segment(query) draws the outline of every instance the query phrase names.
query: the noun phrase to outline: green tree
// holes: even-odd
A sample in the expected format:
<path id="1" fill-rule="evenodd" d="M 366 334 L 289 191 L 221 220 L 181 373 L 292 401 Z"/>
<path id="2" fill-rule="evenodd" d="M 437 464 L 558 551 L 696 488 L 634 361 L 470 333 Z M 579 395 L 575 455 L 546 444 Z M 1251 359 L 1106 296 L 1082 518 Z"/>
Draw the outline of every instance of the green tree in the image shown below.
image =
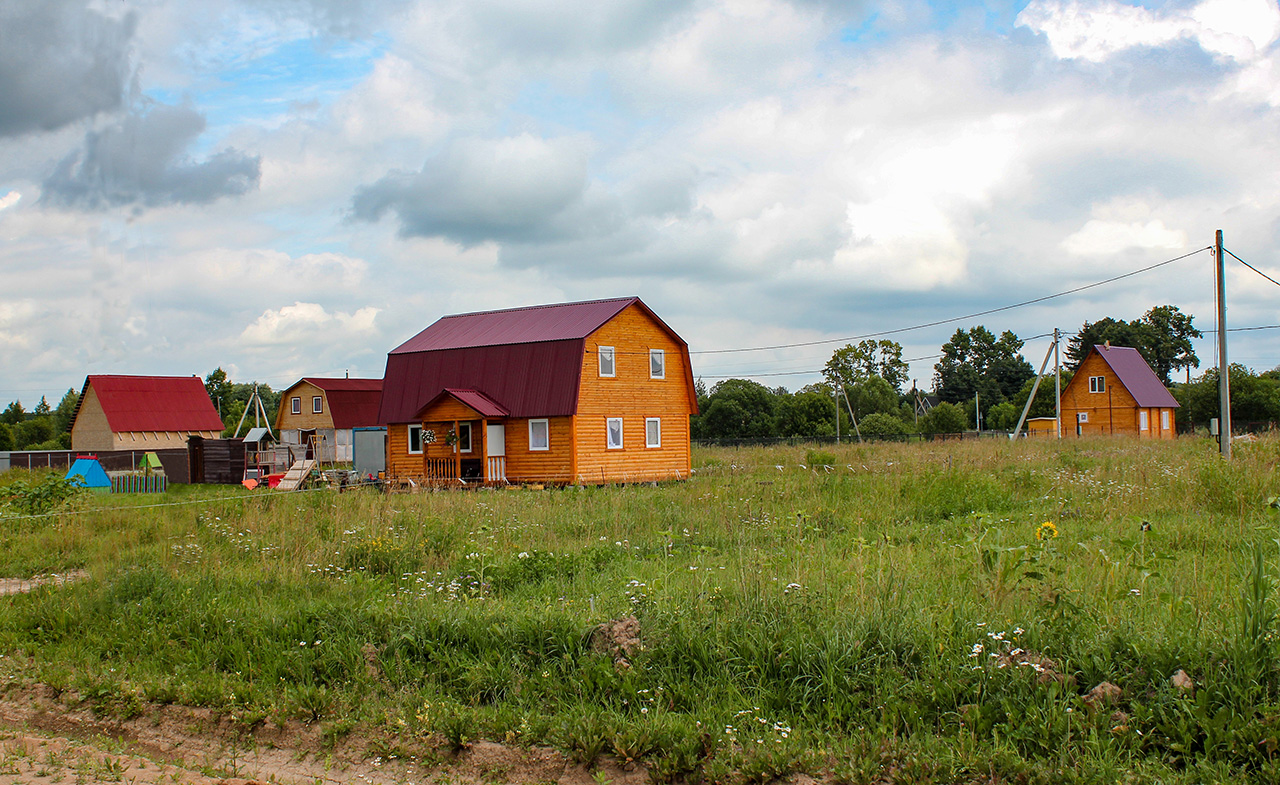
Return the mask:
<path id="1" fill-rule="evenodd" d="M 51 414 L 51 408 L 47 401 L 46 397 L 42 395 L 41 399 L 33 411 L 33 415 L 38 416 L 46 416 Z"/>
<path id="2" fill-rule="evenodd" d="M 878 377 L 888 382 L 895 392 L 899 392 L 909 373 L 909 366 L 901 359 L 902 347 L 898 342 L 887 340 L 865 340 L 855 345 L 851 344 L 836 350 L 824 369 L 824 375 L 831 384 L 859 384 L 873 377 Z"/>
<path id="3" fill-rule="evenodd" d="M 991 407 L 987 414 L 984 427 L 989 430 L 1011 430 L 1016 426 L 1022 410 L 1011 402 L 1006 401 Z"/>
<path id="4" fill-rule="evenodd" d="M 12 428 L 8 423 L 0 422 L 0 451 L 11 451 L 16 449 Z"/>
<path id="5" fill-rule="evenodd" d="M 1107 317 L 1093 323 L 1086 321 L 1077 335 L 1069 339 L 1066 353 L 1068 366 L 1073 372 L 1088 355 L 1093 346 L 1107 343 L 1116 346 L 1136 348 L 1166 385 L 1171 384 L 1171 373 L 1178 369 L 1199 368 L 1199 360 L 1193 350 L 1191 339 L 1202 337 L 1202 333 L 1194 327 L 1192 316 L 1171 305 L 1151 307 L 1142 317 L 1131 322 Z"/>
<path id="6" fill-rule="evenodd" d="M 767 388 L 753 381 L 740 379 L 730 379 L 719 382 L 713 387 L 709 396 L 707 409 L 700 419 L 702 438 L 724 438 L 769 437 L 775 435 L 775 416 L 776 396 Z"/>
<path id="7" fill-rule="evenodd" d="M 963 432 L 966 428 L 966 417 L 961 408 L 945 401 L 932 408 L 920 421 L 921 432 L 931 434 L 958 433 Z"/>
<path id="8" fill-rule="evenodd" d="M 1036 397 L 1028 414 L 1028 418 L 1045 417 L 1053 417 L 1056 413 L 1056 393 L 1053 379 L 1047 376 L 1041 380 L 1040 385 L 1036 393 Z M 1034 376 L 1025 382 L 1023 386 L 1010 400 L 1020 413 L 1031 393 L 1035 380 Z M 1064 390 L 1072 377 L 1072 373 L 1064 369 L 1061 373 L 1060 380 L 1060 385 Z"/>
<path id="9" fill-rule="evenodd" d="M 982 325 L 968 330 L 958 329 L 952 337 L 942 348 L 942 357 L 935 366 L 935 391 L 945 402 L 954 403 L 972 400 L 977 393 L 984 414 L 991 407 L 1014 396 L 1027 380 L 1036 374 L 1031 366 L 1019 353 L 1023 343 L 1012 331 L 1004 331 L 998 338 Z"/>
<path id="10" fill-rule="evenodd" d="M 802 390 L 794 394 L 778 398 L 776 410 L 777 431 L 780 436 L 829 436 L 835 434 L 835 410 L 833 398 L 829 392 L 825 393 L 813 390 Z"/>
<path id="11" fill-rule="evenodd" d="M 888 381 L 878 376 L 872 376 L 862 382 L 854 385 L 846 385 L 845 390 L 849 400 L 846 406 L 852 406 L 855 417 L 860 421 L 865 417 L 875 413 L 894 413 L 898 408 L 898 395 Z"/>
<path id="12" fill-rule="evenodd" d="M 56 435 L 52 418 L 48 416 L 31 417 L 15 428 L 15 440 L 18 449 L 27 449 L 54 439 Z"/>
<path id="13" fill-rule="evenodd" d="M 55 429 L 59 434 L 69 432 L 72 425 L 75 412 L 79 402 L 79 395 L 73 388 L 69 388 L 53 411 Z"/>
<path id="14" fill-rule="evenodd" d="M 0 415 L 0 421 L 15 427 L 26 420 L 26 413 L 20 401 L 13 401 Z"/>
<path id="15" fill-rule="evenodd" d="M 1231 363 L 1229 371 L 1231 402 L 1231 414 L 1233 425 L 1251 422 L 1280 422 L 1280 382 L 1265 375 L 1257 375 L 1241 364 Z M 1178 423 L 1184 426 L 1207 427 L 1210 420 L 1219 416 L 1218 370 L 1212 367 L 1190 383 L 1178 385 L 1173 391 L 1182 408 L 1177 411 Z"/>

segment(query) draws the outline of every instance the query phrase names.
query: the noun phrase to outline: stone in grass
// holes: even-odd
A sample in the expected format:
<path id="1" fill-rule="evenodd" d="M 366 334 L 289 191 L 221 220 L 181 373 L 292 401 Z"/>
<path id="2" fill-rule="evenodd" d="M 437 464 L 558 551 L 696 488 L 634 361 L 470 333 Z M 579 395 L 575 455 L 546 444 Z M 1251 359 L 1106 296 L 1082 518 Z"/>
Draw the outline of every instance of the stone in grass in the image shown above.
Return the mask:
<path id="1" fill-rule="evenodd" d="M 1184 670 L 1180 669 L 1173 674 L 1170 680 L 1173 687 L 1181 694 L 1193 694 L 1196 687 L 1195 682 Z"/>
<path id="2" fill-rule="evenodd" d="M 626 669 L 630 667 L 629 659 L 641 646 L 639 621 L 634 615 L 599 624 L 592 632 L 590 638 L 590 647 L 593 652 L 611 655 L 619 669 Z"/>
<path id="3" fill-rule="evenodd" d="M 1122 693 L 1121 688 L 1110 682 L 1104 681 L 1093 688 L 1083 699 L 1087 707 L 1093 710 L 1112 705 L 1118 701 Z"/>

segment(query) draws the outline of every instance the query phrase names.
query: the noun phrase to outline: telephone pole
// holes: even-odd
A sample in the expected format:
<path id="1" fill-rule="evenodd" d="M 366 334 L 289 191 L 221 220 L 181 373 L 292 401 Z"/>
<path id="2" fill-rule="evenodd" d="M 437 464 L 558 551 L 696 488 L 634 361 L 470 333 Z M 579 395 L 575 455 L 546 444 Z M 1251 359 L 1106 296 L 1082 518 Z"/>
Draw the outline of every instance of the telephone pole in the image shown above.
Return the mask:
<path id="1" fill-rule="evenodd" d="M 1214 249 L 1216 264 L 1215 280 L 1217 299 L 1217 320 L 1219 359 L 1219 431 L 1220 453 L 1224 458 L 1231 459 L 1231 422 L 1230 405 L 1229 366 L 1227 354 L 1227 332 L 1223 247 L 1223 233 L 1220 229 L 1216 231 Z"/>

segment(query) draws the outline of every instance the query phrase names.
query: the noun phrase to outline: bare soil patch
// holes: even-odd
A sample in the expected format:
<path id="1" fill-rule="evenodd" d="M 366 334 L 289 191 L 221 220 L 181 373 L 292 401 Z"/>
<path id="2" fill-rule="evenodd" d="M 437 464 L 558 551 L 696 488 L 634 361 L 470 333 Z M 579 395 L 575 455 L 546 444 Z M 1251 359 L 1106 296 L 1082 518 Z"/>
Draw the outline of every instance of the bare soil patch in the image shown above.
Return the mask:
<path id="1" fill-rule="evenodd" d="M 140 716 L 124 721 L 102 718 L 78 705 L 78 698 L 38 684 L 35 688 L 10 690 L 0 701 L 0 785 L 119 782 L 152 785 L 186 783 L 193 785 L 249 785 L 253 783 L 363 783 L 367 785 L 396 785 L 402 783 L 449 783 L 455 785 L 533 784 L 596 785 L 602 776 L 615 785 L 643 785 L 649 780 L 646 768 L 602 758 L 594 769 L 572 763 L 555 750 L 479 742 L 454 755 L 442 745 L 399 743 L 395 748 L 404 754 L 372 754 L 371 748 L 387 749 L 386 740 L 353 733 L 333 745 L 326 744 L 319 727 L 295 721 L 280 725 L 267 721 L 251 729 L 208 709 L 150 704 Z"/>

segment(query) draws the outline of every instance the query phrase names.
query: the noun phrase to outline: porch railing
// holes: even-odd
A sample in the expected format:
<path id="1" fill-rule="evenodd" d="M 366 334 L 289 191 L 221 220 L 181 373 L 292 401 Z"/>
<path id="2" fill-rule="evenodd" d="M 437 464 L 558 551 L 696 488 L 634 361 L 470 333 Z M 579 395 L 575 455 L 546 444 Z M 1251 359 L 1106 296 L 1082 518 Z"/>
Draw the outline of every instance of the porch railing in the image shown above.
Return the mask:
<path id="1" fill-rule="evenodd" d="M 450 458 L 427 458 L 425 462 L 425 477 L 429 480 L 457 480 L 456 465 L 454 459 Z"/>
<path id="2" fill-rule="evenodd" d="M 489 456 L 487 459 L 487 468 L 486 475 L 489 482 L 505 482 L 507 478 L 505 472 L 505 456 Z"/>

